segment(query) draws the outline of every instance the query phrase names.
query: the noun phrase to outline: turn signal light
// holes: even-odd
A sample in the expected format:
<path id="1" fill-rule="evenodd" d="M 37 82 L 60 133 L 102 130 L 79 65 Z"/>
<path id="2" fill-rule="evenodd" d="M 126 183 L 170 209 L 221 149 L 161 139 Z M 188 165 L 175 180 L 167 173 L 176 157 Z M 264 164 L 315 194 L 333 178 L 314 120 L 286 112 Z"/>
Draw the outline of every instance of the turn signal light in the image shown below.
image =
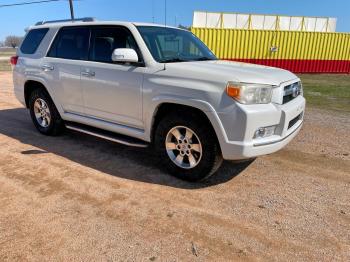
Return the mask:
<path id="1" fill-rule="evenodd" d="M 233 98 L 238 98 L 240 94 L 240 89 L 241 91 L 240 87 L 233 85 L 229 83 L 226 88 L 226 91 L 227 95 Z"/>

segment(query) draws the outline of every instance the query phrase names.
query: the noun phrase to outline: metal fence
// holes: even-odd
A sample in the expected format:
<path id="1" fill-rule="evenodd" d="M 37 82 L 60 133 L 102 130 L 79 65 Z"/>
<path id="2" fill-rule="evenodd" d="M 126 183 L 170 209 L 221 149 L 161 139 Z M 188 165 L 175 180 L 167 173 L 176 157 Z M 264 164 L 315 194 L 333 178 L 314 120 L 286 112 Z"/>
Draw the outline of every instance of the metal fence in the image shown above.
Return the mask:
<path id="1" fill-rule="evenodd" d="M 202 28 L 193 28 L 190 29 L 196 35 L 221 59 L 246 62 L 272 66 L 283 68 L 298 73 L 350 73 L 350 33 L 332 33 L 310 32 L 267 30 L 226 29 Z"/>

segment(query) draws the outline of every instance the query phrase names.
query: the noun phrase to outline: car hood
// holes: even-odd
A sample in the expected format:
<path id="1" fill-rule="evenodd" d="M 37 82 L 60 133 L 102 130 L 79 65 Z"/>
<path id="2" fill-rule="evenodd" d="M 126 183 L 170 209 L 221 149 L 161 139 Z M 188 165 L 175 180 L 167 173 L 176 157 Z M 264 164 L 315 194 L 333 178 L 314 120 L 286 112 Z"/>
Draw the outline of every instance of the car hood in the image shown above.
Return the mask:
<path id="1" fill-rule="evenodd" d="M 178 71 L 184 76 L 191 77 L 191 76 L 200 75 L 202 80 L 208 79 L 208 81 L 218 80 L 227 82 L 228 81 L 234 81 L 248 83 L 252 83 L 273 85 L 277 86 L 284 82 L 290 81 L 299 78 L 295 75 L 287 70 L 265 66 L 246 63 L 226 61 L 222 60 L 215 60 L 213 61 L 202 61 L 174 63 L 168 63 L 166 66 L 167 69 Z"/>

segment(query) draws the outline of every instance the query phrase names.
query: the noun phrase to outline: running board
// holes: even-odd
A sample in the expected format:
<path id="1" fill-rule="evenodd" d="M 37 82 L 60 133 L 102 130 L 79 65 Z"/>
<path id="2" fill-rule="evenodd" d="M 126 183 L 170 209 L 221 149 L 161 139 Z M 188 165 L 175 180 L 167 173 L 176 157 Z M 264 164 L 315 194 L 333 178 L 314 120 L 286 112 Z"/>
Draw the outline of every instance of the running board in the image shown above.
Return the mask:
<path id="1" fill-rule="evenodd" d="M 144 148 L 149 146 L 149 143 L 146 142 L 138 139 L 119 134 L 93 127 L 81 124 L 69 122 L 66 122 L 65 126 L 68 129 L 83 133 L 114 142 L 125 145 L 130 146 Z"/>

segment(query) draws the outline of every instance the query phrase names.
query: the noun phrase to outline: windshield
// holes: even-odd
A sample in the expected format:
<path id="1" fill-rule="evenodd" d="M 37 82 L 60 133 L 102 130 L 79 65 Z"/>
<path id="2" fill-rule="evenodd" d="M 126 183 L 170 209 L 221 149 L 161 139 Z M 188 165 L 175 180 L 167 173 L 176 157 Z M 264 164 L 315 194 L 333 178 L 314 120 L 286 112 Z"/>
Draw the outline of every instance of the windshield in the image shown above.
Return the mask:
<path id="1" fill-rule="evenodd" d="M 137 26 L 138 29 L 152 55 L 157 62 L 164 63 L 179 62 L 198 61 L 215 60 L 217 59 L 204 43 L 199 40 L 195 35 L 188 31 L 173 28 L 149 26 Z"/>

